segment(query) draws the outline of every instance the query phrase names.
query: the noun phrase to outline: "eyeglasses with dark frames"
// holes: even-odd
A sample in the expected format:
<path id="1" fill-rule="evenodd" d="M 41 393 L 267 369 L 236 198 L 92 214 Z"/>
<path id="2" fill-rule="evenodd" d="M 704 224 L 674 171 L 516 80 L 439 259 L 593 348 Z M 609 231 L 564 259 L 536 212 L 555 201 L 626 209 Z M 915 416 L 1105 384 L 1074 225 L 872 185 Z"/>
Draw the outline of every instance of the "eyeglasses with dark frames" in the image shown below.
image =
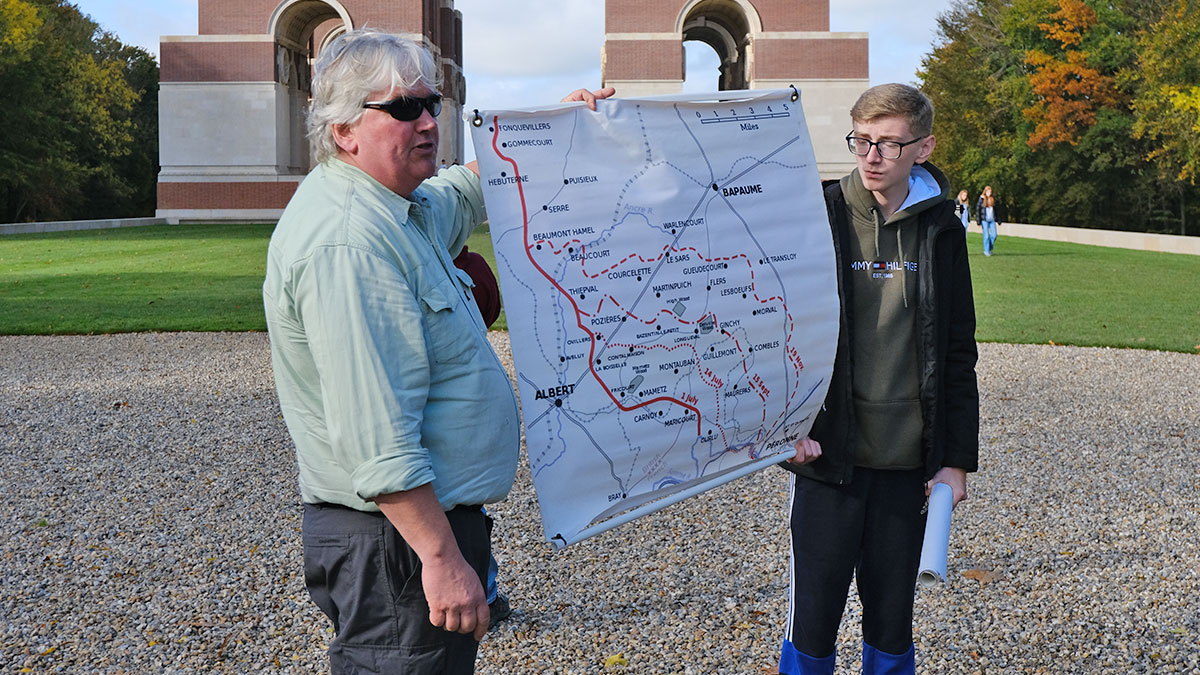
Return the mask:
<path id="1" fill-rule="evenodd" d="M 887 140 L 875 142 L 862 137 L 855 137 L 851 132 L 846 138 L 848 149 L 857 156 L 865 156 L 869 154 L 872 146 L 875 147 L 880 157 L 884 159 L 897 159 L 901 156 L 903 148 L 916 143 L 925 139 L 928 135 L 922 136 L 907 142 L 900 142 Z"/>
<path id="2" fill-rule="evenodd" d="M 396 120 L 406 122 L 419 119 L 423 111 L 428 111 L 434 119 L 440 114 L 442 106 L 442 98 L 440 94 L 435 93 L 425 97 L 416 97 L 402 96 L 389 101 L 379 102 L 365 102 L 362 108 L 375 109 L 387 112 Z"/>

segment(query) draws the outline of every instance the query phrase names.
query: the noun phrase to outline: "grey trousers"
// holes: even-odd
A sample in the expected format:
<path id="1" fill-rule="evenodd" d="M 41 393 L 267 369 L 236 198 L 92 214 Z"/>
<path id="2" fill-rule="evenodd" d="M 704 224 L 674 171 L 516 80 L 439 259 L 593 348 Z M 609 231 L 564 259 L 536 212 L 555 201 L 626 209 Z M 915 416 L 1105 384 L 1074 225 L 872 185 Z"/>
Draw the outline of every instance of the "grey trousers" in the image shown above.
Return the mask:
<path id="1" fill-rule="evenodd" d="M 305 503 L 302 530 L 305 583 L 314 602 L 331 619 L 336 635 L 328 650 L 333 675 L 375 674 L 452 675 L 473 673 L 478 644 L 472 636 L 448 632 L 429 623 L 429 611 L 421 581 L 421 561 L 383 514 L 363 512 L 335 505 Z M 478 506 L 457 508 L 446 513 L 462 554 L 484 584 L 490 552 L 491 521 Z"/>

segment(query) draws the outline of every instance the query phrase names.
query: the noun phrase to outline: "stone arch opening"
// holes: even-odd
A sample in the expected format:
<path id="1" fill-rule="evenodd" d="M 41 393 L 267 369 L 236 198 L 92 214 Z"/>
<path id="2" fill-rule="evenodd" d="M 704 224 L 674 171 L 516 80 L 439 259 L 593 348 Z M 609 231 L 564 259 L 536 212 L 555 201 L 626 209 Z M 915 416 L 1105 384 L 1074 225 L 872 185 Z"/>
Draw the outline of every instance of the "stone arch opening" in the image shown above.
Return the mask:
<path id="1" fill-rule="evenodd" d="M 353 23 L 349 14 L 343 6 L 335 0 L 283 0 L 275 9 L 268 21 L 268 33 L 274 36 L 277 41 L 290 43 L 301 47 L 311 37 L 317 26 L 332 20 L 338 20 L 340 24 L 351 27 Z"/>
<path id="2" fill-rule="evenodd" d="M 708 44 L 700 41 L 683 41 L 684 53 L 683 61 L 684 67 L 682 89 L 682 93 L 695 93 L 710 92 L 717 89 L 720 75 L 720 57 Z"/>
<path id="3" fill-rule="evenodd" d="M 313 62 L 341 32 L 366 25 L 415 39 L 435 54 L 444 79 L 442 114 L 438 117 L 442 158 L 448 162 L 461 161 L 464 132 L 460 115 L 466 88 L 461 66 L 462 14 L 454 8 L 454 0 L 196 0 L 197 35 L 163 36 L 160 46 L 159 143 L 158 216 L 173 220 L 228 220 L 258 222 L 276 219 L 313 163 L 305 131 L 311 96 Z M 670 8 L 671 21 L 677 8 Z"/>
<path id="4" fill-rule="evenodd" d="M 718 84 L 720 90 L 748 89 L 751 78 L 751 33 L 761 32 L 761 23 L 754 7 L 744 0 L 691 0 L 682 8 L 675 25 L 683 41 L 700 41 L 711 46 L 720 59 L 720 73 Z"/>
<path id="5" fill-rule="evenodd" d="M 303 174 L 312 169 L 312 159 L 307 138 L 305 121 L 311 95 L 312 65 L 318 53 L 333 38 L 352 27 L 352 22 L 344 7 L 334 0 L 285 0 L 277 6 L 268 23 L 268 33 L 274 37 L 275 61 L 275 81 L 282 86 L 282 94 L 286 99 L 286 105 L 280 105 L 278 110 L 286 115 L 288 130 L 286 137 L 287 148 L 280 148 L 280 156 L 286 157 L 288 171 Z"/>

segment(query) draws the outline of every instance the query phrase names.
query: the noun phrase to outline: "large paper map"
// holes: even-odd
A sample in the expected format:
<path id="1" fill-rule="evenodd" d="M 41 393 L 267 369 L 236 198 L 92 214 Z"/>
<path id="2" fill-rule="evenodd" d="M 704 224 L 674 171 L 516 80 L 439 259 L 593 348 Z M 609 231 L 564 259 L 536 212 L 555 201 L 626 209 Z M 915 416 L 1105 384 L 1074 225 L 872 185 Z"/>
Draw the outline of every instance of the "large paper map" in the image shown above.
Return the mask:
<path id="1" fill-rule="evenodd" d="M 799 103 L 790 90 L 723 92 L 696 101 L 675 97 L 599 101 L 595 113 L 578 103 L 521 111 L 476 111 L 472 127 L 513 351 L 530 465 L 547 539 L 559 547 L 780 460 L 808 430 L 828 387 L 838 328 L 838 305 L 831 237 L 811 144 Z"/>

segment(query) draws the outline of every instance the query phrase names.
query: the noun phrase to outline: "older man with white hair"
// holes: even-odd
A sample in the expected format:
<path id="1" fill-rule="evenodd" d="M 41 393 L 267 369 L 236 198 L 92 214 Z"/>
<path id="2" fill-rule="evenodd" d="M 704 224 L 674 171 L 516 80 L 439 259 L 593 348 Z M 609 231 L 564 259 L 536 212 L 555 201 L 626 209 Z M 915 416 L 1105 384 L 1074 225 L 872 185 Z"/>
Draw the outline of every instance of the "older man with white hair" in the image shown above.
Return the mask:
<path id="1" fill-rule="evenodd" d="M 487 340 L 485 326 L 471 293 L 471 277 L 454 266 L 453 257 L 486 214 L 475 164 L 438 171 L 438 72 L 431 54 L 408 38 L 360 29 L 339 37 L 321 53 L 315 67 L 309 136 L 320 164 L 302 181 L 271 238 L 263 293 L 279 402 L 296 448 L 302 501 L 305 582 L 314 601 L 333 622 L 336 634 L 328 652 L 333 673 L 470 673 L 490 615 L 482 586 L 490 551 L 490 522 L 480 507 L 506 498 L 514 480 L 519 444 L 518 410 L 509 379 Z M 593 103 L 613 92 L 578 90 L 565 99 Z"/>

